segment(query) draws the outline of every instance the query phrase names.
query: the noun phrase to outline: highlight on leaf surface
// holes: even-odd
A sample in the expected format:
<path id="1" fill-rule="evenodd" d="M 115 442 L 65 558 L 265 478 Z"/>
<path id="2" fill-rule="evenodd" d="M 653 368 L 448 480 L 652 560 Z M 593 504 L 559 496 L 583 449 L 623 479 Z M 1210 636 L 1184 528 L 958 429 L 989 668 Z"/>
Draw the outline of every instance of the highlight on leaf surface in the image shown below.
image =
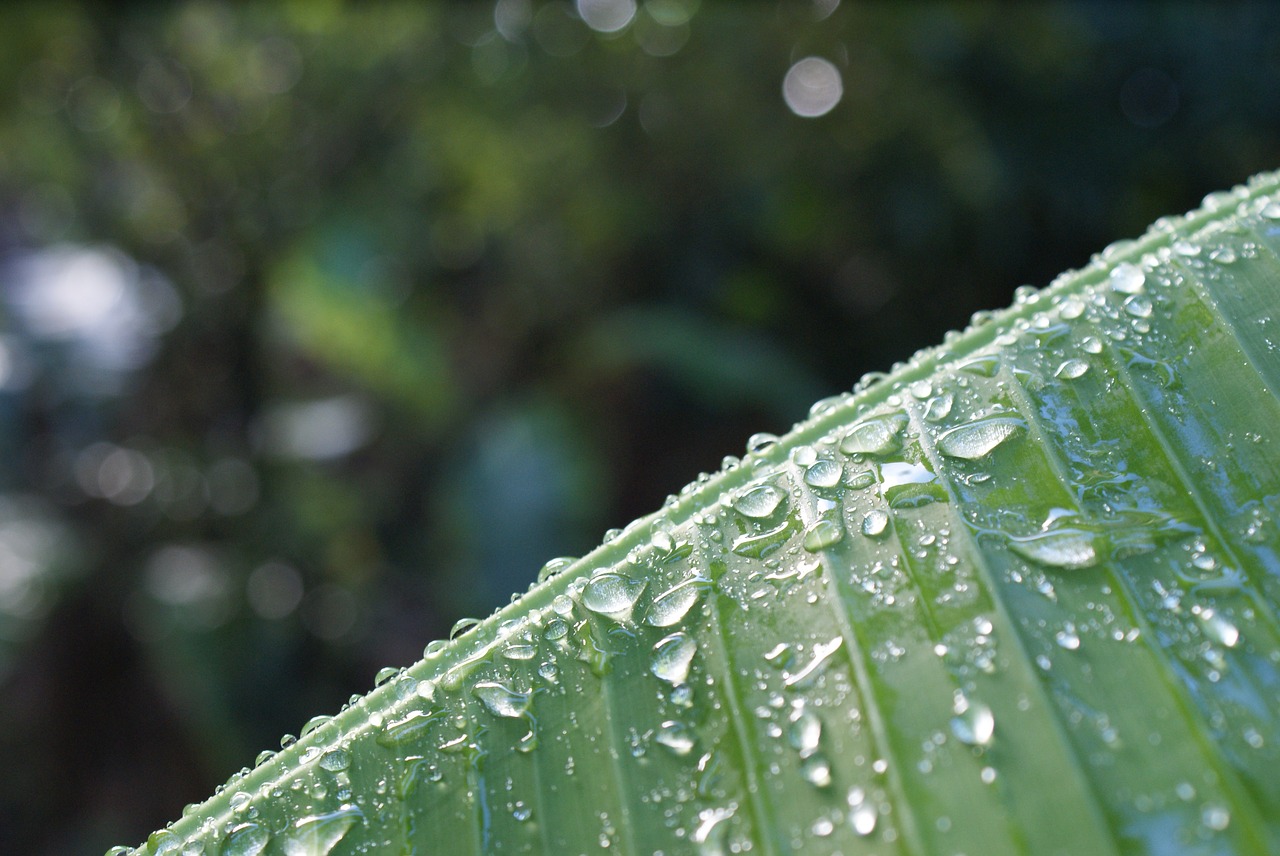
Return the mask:
<path id="1" fill-rule="evenodd" d="M 401 670 L 385 670 L 376 688 L 332 717 L 312 719 L 299 739 L 245 771 L 136 850 L 143 854 L 554 853 L 1264 853 L 1280 851 L 1280 546 L 1276 313 L 1280 306 L 1280 176 L 1263 174 L 1183 217 L 1159 220 L 1142 239 L 1117 243 L 1042 291 L 1019 289 L 1016 304 L 845 394 L 822 401 L 786 437 L 753 436 L 746 456 L 697 481 L 579 561 L 553 560 L 525 596 Z"/>

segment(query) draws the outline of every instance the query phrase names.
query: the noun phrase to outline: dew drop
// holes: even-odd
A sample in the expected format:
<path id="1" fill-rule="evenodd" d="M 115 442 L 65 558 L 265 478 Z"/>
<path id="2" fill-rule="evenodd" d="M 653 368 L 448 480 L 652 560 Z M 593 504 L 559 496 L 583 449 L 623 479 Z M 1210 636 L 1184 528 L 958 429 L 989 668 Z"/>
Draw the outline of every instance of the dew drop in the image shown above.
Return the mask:
<path id="1" fill-rule="evenodd" d="M 331 772 L 339 772 L 347 769 L 350 762 L 350 756 L 344 749 L 335 747 L 327 751 L 320 756 L 318 763 L 321 768 Z"/>
<path id="2" fill-rule="evenodd" d="M 652 673 L 662 680 L 674 685 L 684 683 L 688 677 L 692 661 L 697 649 L 696 642 L 685 632 L 676 632 L 660 640 L 654 647 L 654 652 L 650 665 Z"/>
<path id="3" fill-rule="evenodd" d="M 843 528 L 835 521 L 828 519 L 819 519 L 806 531 L 803 541 L 803 546 L 805 550 L 812 553 L 827 549 L 842 541 L 844 536 Z"/>
<path id="4" fill-rule="evenodd" d="M 954 404 L 954 395 L 948 392 L 939 395 L 929 400 L 925 406 L 924 418 L 931 422 L 938 422 L 950 415 Z"/>
<path id="5" fill-rule="evenodd" d="M 989 707 L 981 703 L 969 703 L 951 719 L 951 729 L 956 738 L 967 745 L 982 747 L 990 745 L 993 737 L 995 723 L 993 713 Z"/>
<path id="6" fill-rule="evenodd" d="M 449 640 L 454 640 L 465 634 L 481 623 L 479 619 L 471 618 L 463 618 L 456 622 L 451 629 L 449 635 Z"/>
<path id="7" fill-rule="evenodd" d="M 842 464 L 830 459 L 822 458 L 807 467 L 805 474 L 805 482 L 815 488 L 830 488 L 835 486 L 839 483 L 843 470 Z"/>
<path id="8" fill-rule="evenodd" d="M 992 417 L 968 423 L 949 430 L 940 437 L 937 443 L 938 450 L 951 457 L 969 460 L 975 460 L 984 457 L 1004 442 L 1022 432 L 1024 424 L 1021 420 L 1013 417 Z"/>
<path id="9" fill-rule="evenodd" d="M 805 759 L 801 765 L 801 773 L 804 779 L 816 787 L 823 788 L 830 786 L 832 782 L 832 774 L 829 761 L 821 753 L 815 752 Z"/>
<path id="10" fill-rule="evenodd" d="M 692 750 L 695 744 L 695 740 L 692 732 L 687 725 L 678 721 L 666 721 L 659 728 L 654 736 L 655 741 L 664 746 L 678 756 L 685 756 Z"/>
<path id="11" fill-rule="evenodd" d="M 591 611 L 614 619 L 620 622 L 629 621 L 635 604 L 645 587 L 645 583 L 616 573 L 607 572 L 593 577 L 587 584 L 582 595 L 582 604 Z"/>
<path id="12" fill-rule="evenodd" d="M 784 502 L 785 496 L 779 488 L 769 484 L 762 484 L 747 489 L 738 495 L 731 503 L 735 510 L 748 518 L 757 519 L 765 519 L 774 514 Z"/>
<path id="13" fill-rule="evenodd" d="M 1230 822 L 1230 814 L 1227 808 L 1216 804 L 1208 803 L 1203 806 L 1201 814 L 1202 821 L 1207 828 L 1214 831 L 1221 831 L 1226 829 Z"/>
<path id="14" fill-rule="evenodd" d="M 221 847 L 220 853 L 224 856 L 257 856 L 265 850 L 271 838 L 269 831 L 264 827 L 255 823 L 244 823 L 234 827 L 228 834 Z"/>
<path id="15" fill-rule="evenodd" d="M 1207 635 L 1218 643 L 1230 648 L 1234 648 L 1239 643 L 1240 633 L 1237 627 L 1214 609 L 1204 609 L 1198 614 Z"/>
<path id="16" fill-rule="evenodd" d="M 572 557 L 559 557 L 552 559 L 543 565 L 539 571 L 537 577 L 537 582 L 541 583 L 557 575 L 565 570 L 578 560 Z"/>
<path id="17" fill-rule="evenodd" d="M 803 759 L 818 750 L 821 739 L 822 723 L 818 716 L 805 708 L 801 708 L 793 713 L 787 734 L 790 745 L 798 751 Z"/>
<path id="18" fill-rule="evenodd" d="M 1153 310 L 1153 306 L 1150 300 L 1144 296 L 1136 295 L 1127 299 L 1124 303 L 1124 308 L 1127 313 L 1134 317 L 1143 319 L 1151 317 Z"/>
<path id="19" fill-rule="evenodd" d="M 750 436 L 746 445 L 746 449 L 748 453 L 759 453 L 775 445 L 778 441 L 778 437 L 770 433 L 760 432 Z"/>
<path id="20" fill-rule="evenodd" d="M 1055 635 L 1055 641 L 1057 645 L 1065 650 L 1078 650 L 1081 645 L 1081 640 L 1073 624 L 1069 622 L 1059 631 Z"/>
<path id="21" fill-rule="evenodd" d="M 676 624 L 682 620 L 698 600 L 700 595 L 700 588 L 698 582 L 690 580 L 679 584 L 656 597 L 650 606 L 645 617 L 645 623 L 655 627 L 668 627 Z"/>
<path id="22" fill-rule="evenodd" d="M 861 524 L 861 530 L 863 534 L 869 537 L 876 538 L 882 536 L 887 530 L 889 522 L 889 516 L 885 511 L 878 509 L 874 509 L 866 513 Z"/>
<path id="23" fill-rule="evenodd" d="M 502 649 L 502 654 L 505 659 L 520 661 L 532 659 L 536 656 L 536 647 L 532 644 L 516 642 L 507 645 Z"/>
<path id="24" fill-rule="evenodd" d="M 907 417 L 903 414 L 893 414 L 887 416 L 870 419 L 851 428 L 840 443 L 840 450 L 846 454 L 884 455 L 900 449 L 902 445 L 901 433 L 907 422 Z"/>
<path id="25" fill-rule="evenodd" d="M 847 803 L 850 809 L 849 820 L 856 834 L 863 837 L 870 835 L 875 829 L 878 818 L 875 806 L 868 801 L 864 789 L 855 787 L 848 792 Z"/>
<path id="26" fill-rule="evenodd" d="M 354 807 L 348 807 L 333 812 L 301 818 L 294 823 L 292 831 L 285 834 L 281 841 L 281 848 L 286 856 L 326 856 L 342 839 L 363 814 Z"/>
<path id="27" fill-rule="evenodd" d="M 1055 372 L 1056 377 L 1067 379 L 1075 379 L 1084 375 L 1089 370 L 1089 364 L 1083 360 L 1077 358 L 1073 358 L 1062 363 Z"/>
<path id="28" fill-rule="evenodd" d="M 1271 201 L 1264 206 L 1260 212 L 1263 217 L 1270 220 L 1280 220 L 1280 202 L 1275 201 Z"/>
<path id="29" fill-rule="evenodd" d="M 528 693 L 517 692 L 497 682 L 480 682 L 473 687 L 472 694 L 483 703 L 490 712 L 497 716 L 507 718 L 519 718 L 525 715 L 528 709 L 530 697 Z"/>
<path id="30" fill-rule="evenodd" d="M 1109 276 L 1110 287 L 1116 292 L 1126 294 L 1136 294 L 1142 291 L 1145 280 L 1145 275 L 1141 268 L 1131 263 L 1121 263 L 1112 270 Z"/>
<path id="31" fill-rule="evenodd" d="M 1074 570 L 1093 566 L 1098 560 L 1094 534 L 1086 531 L 1073 529 L 1058 529 L 1023 537 L 1010 537 L 1009 547 L 1016 553 L 1030 560 L 1049 567 Z"/>

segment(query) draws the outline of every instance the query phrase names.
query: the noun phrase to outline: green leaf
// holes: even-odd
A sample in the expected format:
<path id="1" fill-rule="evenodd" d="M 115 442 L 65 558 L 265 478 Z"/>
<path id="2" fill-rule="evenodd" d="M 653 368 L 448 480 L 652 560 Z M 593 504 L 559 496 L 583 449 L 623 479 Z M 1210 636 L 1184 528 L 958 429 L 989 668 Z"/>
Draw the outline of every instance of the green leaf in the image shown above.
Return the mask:
<path id="1" fill-rule="evenodd" d="M 816 404 L 810 418 L 781 439 L 757 434 L 746 457 L 695 483 L 580 561 L 555 563 L 525 596 L 402 671 L 387 671 L 377 688 L 330 719 L 313 720 L 299 741 L 240 776 L 143 845 L 142 853 L 816 853 L 1263 853 L 1280 851 L 1280 537 L 1275 520 L 1280 489 L 1280 376 L 1275 313 L 1280 303 L 1280 175 L 1267 175 L 1207 200 L 1200 212 L 1158 222 L 1142 240 L 1117 244 L 1041 292 L 1020 289 L 1017 303 L 854 391 Z"/>

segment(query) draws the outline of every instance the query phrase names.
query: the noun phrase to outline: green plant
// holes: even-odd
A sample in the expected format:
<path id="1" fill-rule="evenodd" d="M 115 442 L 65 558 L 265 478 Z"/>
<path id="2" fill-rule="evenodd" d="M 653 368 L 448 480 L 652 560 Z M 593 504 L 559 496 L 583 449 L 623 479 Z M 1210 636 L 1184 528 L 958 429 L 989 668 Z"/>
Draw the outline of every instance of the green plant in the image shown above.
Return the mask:
<path id="1" fill-rule="evenodd" d="M 525 596 L 401 670 L 383 670 L 377 688 L 333 717 L 316 717 L 285 750 L 263 759 L 141 847 L 143 853 L 784 853 L 953 853 L 1274 852 L 1280 848 L 1280 536 L 1274 520 L 1280 477 L 1273 427 L 1280 424 L 1280 365 L 1273 333 L 1280 275 L 1280 174 L 1208 198 L 1200 212 L 1160 221 L 1139 241 L 1118 243 L 1042 292 L 1020 290 L 1016 304 L 844 395 L 823 401 L 785 437 L 753 436 L 746 456 L 699 480 L 580 560 L 553 560 Z"/>

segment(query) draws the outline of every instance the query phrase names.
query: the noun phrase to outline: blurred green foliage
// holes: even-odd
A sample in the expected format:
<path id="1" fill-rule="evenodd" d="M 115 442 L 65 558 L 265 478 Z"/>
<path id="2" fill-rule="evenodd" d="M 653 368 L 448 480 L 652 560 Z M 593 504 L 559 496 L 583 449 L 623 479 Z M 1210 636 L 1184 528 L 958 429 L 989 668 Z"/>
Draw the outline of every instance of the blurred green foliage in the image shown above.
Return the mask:
<path id="1" fill-rule="evenodd" d="M 1004 305 L 1019 282 L 1041 283 L 1109 240 L 1280 161 L 1280 16 L 1270 5 L 1069 5 L 643 2 L 616 32 L 593 30 L 569 2 L 505 0 L 471 4 L 212 3 L 112 7 L 61 3 L 10 5 L 0 15 L 0 436 L 9 465 L 0 471 L 0 749 L 11 772 L 0 783 L 0 851 L 78 853 L 141 837 L 307 719 L 368 688 L 377 666 L 409 663 L 460 616 L 483 614 L 531 582 L 543 559 L 582 552 L 741 445 L 753 430 L 784 430 L 813 401 L 938 340 L 977 309 Z M 813 55 L 837 68 L 844 92 L 826 115 L 801 119 L 782 97 L 788 68 Z"/>

